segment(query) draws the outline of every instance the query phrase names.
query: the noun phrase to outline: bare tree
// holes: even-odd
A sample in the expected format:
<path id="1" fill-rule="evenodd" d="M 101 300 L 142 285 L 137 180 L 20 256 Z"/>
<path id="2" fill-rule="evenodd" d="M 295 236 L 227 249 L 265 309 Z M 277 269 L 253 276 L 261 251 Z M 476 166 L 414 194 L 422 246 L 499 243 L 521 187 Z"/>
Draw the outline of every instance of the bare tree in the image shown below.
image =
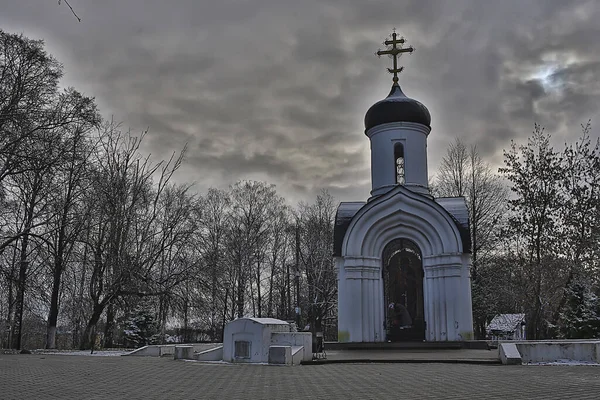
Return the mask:
<path id="1" fill-rule="evenodd" d="M 148 289 L 145 294 L 153 290 L 158 298 L 158 316 L 157 320 L 160 340 L 165 341 L 167 320 L 172 309 L 177 287 L 183 282 L 193 278 L 194 273 L 200 271 L 200 256 L 192 243 L 199 226 L 198 221 L 194 218 L 197 205 L 196 197 L 191 194 L 189 185 L 169 185 L 163 188 L 159 184 L 157 190 L 160 194 L 158 203 L 148 210 L 145 227 L 137 237 L 137 246 L 136 257 L 144 267 L 143 274 L 138 277 Z M 136 295 L 141 295 L 138 287 Z"/>
<path id="2" fill-rule="evenodd" d="M 50 234 L 47 243 L 52 262 L 50 267 L 52 279 L 51 299 L 47 325 L 46 348 L 56 348 L 56 330 L 59 311 L 59 298 L 63 273 L 67 263 L 71 258 L 71 254 L 78 238 L 83 231 L 85 224 L 85 220 L 89 215 L 84 203 L 84 194 L 92 186 L 89 177 L 89 159 L 93 151 L 93 145 L 88 134 L 99 122 L 98 118 L 76 124 L 70 129 L 64 129 L 64 137 L 60 142 L 63 156 L 53 175 L 53 190 L 51 196 L 53 210 L 49 218 Z"/>
<path id="3" fill-rule="evenodd" d="M 477 270 L 480 253 L 493 249 L 497 236 L 501 219 L 506 209 L 507 191 L 499 176 L 494 174 L 489 164 L 483 160 L 479 154 L 476 146 L 467 147 L 460 139 L 456 139 L 454 143 L 450 145 L 443 159 L 434 185 L 436 197 L 465 197 L 468 206 L 471 229 L 473 279 L 477 280 Z"/>
<path id="4" fill-rule="evenodd" d="M 19 271 L 16 283 L 16 300 L 12 330 L 13 346 L 16 350 L 21 348 L 22 325 L 25 302 L 25 295 L 30 265 L 30 242 L 33 236 L 42 237 L 42 235 L 33 229 L 46 225 L 50 211 L 50 204 L 49 199 L 51 186 L 50 184 L 56 164 L 56 147 L 54 143 L 55 135 L 49 135 L 43 142 L 39 140 L 29 144 L 33 147 L 43 148 L 45 153 L 38 151 L 36 157 L 27 159 L 28 167 L 21 174 L 11 176 L 12 184 L 10 190 L 17 200 L 19 205 L 20 220 L 21 224 L 17 233 L 19 249 Z"/>
<path id="5" fill-rule="evenodd" d="M 0 29 L 0 183 L 9 175 L 21 169 L 21 161 L 27 157 L 27 147 L 25 141 L 40 130 L 55 126 L 51 119 L 53 106 L 56 100 L 58 82 L 62 74 L 62 69 L 59 63 L 43 49 L 43 41 L 37 40 L 31 40 L 21 35 L 8 34 Z"/>
<path id="6" fill-rule="evenodd" d="M 283 310 L 289 310 L 291 305 L 286 303 L 286 295 L 277 295 L 282 291 L 286 294 L 286 274 L 289 274 L 289 270 L 285 267 L 290 265 L 287 257 L 290 252 L 288 250 L 295 241 L 290 239 L 289 228 L 292 224 L 292 210 L 282 202 L 272 207 L 272 224 L 271 237 L 266 256 L 270 271 L 269 274 L 267 291 L 268 297 L 266 314 L 269 316 L 276 316 L 286 319 L 290 316 L 276 311 L 274 306 L 278 298 Z M 276 286 L 279 286 L 279 292 Z"/>
<path id="7" fill-rule="evenodd" d="M 253 181 L 241 181 L 233 185 L 230 192 L 231 200 L 231 209 L 228 233 L 228 250 L 230 261 L 235 269 L 236 293 L 235 291 L 236 311 L 238 317 L 244 316 L 246 303 L 246 294 L 247 290 L 251 291 L 250 301 L 253 302 L 253 312 L 259 315 L 262 311 L 262 298 L 260 282 L 256 282 L 261 275 L 260 268 L 257 263 L 265 247 L 271 227 L 270 222 L 270 209 L 274 203 L 279 201 L 274 185 L 269 185 L 263 182 Z M 252 296 L 252 283 L 255 283 L 256 297 Z"/>
<path id="8" fill-rule="evenodd" d="M 323 322 L 336 305 L 337 291 L 337 282 L 331 252 L 333 236 L 333 228 L 336 208 L 333 197 L 324 189 L 316 198 L 313 204 L 300 203 L 298 209 L 299 241 L 299 259 L 303 277 L 306 281 L 306 298 L 304 302 L 307 310 L 307 317 L 313 331 L 323 331 Z"/>
<path id="9" fill-rule="evenodd" d="M 227 318 L 228 312 L 234 307 L 233 302 L 230 306 L 229 301 L 234 283 L 231 267 L 226 263 L 225 252 L 227 230 L 231 201 L 228 193 L 222 190 L 211 188 L 206 195 L 202 197 L 200 211 L 201 215 L 197 216 L 200 226 L 197 240 L 203 252 L 204 267 L 205 276 L 201 278 L 199 284 L 205 291 L 204 302 L 208 312 L 205 313 L 205 320 L 212 340 L 220 340 Z M 184 324 L 187 331 L 187 311 L 184 320 Z M 185 299 L 185 309 L 187 310 L 189 300 Z"/>
<path id="10" fill-rule="evenodd" d="M 446 197 L 465 197 L 467 204 L 471 229 L 472 272 L 474 308 L 475 331 L 478 337 L 483 338 L 485 334 L 485 326 L 488 319 L 493 317 L 487 313 L 486 299 L 482 297 L 489 288 L 480 286 L 483 281 L 479 283 L 480 259 L 490 255 L 495 248 L 506 207 L 507 191 L 499 176 L 494 174 L 489 164 L 482 159 L 477 150 L 476 146 L 467 147 L 460 139 L 456 139 L 449 147 L 446 154 L 442 160 L 440 168 L 434 184 L 434 191 L 437 196 Z"/>
<path id="11" fill-rule="evenodd" d="M 68 126 L 97 119 L 97 112 L 93 99 L 84 96 L 71 88 L 59 93 L 58 83 L 63 74 L 61 65 L 51 56 L 46 53 L 41 40 L 31 40 L 21 35 L 8 34 L 0 29 L 0 205 L 5 200 L 3 182 L 9 176 L 21 173 L 30 168 L 37 168 L 36 164 L 27 161 L 33 158 L 43 158 L 46 149 L 31 145 L 38 141 L 43 141 L 49 131 L 56 131 Z M 3 235 L 0 226 L 0 252 L 13 241 L 18 239 L 25 232 L 14 232 L 10 235 Z"/>
<path id="12" fill-rule="evenodd" d="M 138 238 L 148 234 L 147 228 L 148 218 L 152 220 L 156 218 L 157 209 L 156 205 L 174 172 L 181 165 L 182 155 L 165 163 L 151 163 L 149 157 L 142 157 L 138 152 L 144 136 L 137 137 L 121 132 L 115 124 L 108 123 L 100 139 L 100 151 L 96 154 L 94 186 L 89 199 L 92 203 L 93 213 L 89 224 L 88 245 L 93 258 L 89 289 L 90 298 L 92 302 L 92 313 L 86 325 L 82 347 L 93 346 L 96 326 L 102 314 L 106 310 L 105 336 L 112 332 L 115 313 L 112 307 L 119 296 L 128 295 L 147 296 L 159 294 L 147 285 L 152 281 L 147 273 L 152 270 L 147 263 L 157 257 L 156 253 L 140 255 Z M 153 188 L 153 177 L 156 172 L 159 176 L 158 182 Z M 152 210 L 148 215 L 148 207 Z"/>
<path id="13" fill-rule="evenodd" d="M 445 155 L 441 161 L 438 173 L 433 186 L 437 196 L 447 196 L 466 197 L 469 186 L 468 180 L 469 180 L 470 161 L 469 152 L 466 145 L 457 137 L 449 146 Z M 472 148 L 472 153 L 475 151 Z"/>

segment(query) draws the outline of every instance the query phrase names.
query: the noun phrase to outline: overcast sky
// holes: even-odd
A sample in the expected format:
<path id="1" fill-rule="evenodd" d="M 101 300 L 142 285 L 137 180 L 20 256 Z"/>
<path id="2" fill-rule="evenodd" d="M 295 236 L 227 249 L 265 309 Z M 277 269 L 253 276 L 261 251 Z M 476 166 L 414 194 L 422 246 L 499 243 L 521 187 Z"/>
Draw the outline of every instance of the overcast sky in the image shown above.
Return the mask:
<path id="1" fill-rule="evenodd" d="M 386 96 L 392 81 L 386 70 L 391 60 L 373 55 L 394 26 L 417 50 L 411 55 L 404 55 L 399 62 L 406 67 L 399 80 L 405 93 L 426 105 L 432 114 L 432 131 L 428 140 L 429 174 L 433 176 L 448 144 L 457 136 L 475 145 L 489 162 L 499 166 L 511 140 L 524 142 L 537 121 L 546 127 L 558 145 L 578 138 L 581 124 L 592 118 L 594 137 L 598 136 L 600 85 L 600 1 L 546 0 L 321 0 L 69 0 L 82 22 L 78 22 L 66 5 L 55 0 L 0 0 L 0 29 L 46 40 L 46 49 L 65 65 L 64 85 L 71 85 L 88 95 L 95 96 L 103 115 L 121 122 L 135 132 L 150 128 L 145 150 L 162 159 L 188 143 L 187 160 L 178 181 L 194 181 L 200 194 L 210 186 L 223 188 L 240 179 L 264 180 L 277 185 L 278 191 L 293 204 L 298 200 L 310 200 L 322 187 L 327 189 L 340 201 L 365 200 L 370 193 L 370 144 L 364 133 L 363 117 L 370 105 Z"/>

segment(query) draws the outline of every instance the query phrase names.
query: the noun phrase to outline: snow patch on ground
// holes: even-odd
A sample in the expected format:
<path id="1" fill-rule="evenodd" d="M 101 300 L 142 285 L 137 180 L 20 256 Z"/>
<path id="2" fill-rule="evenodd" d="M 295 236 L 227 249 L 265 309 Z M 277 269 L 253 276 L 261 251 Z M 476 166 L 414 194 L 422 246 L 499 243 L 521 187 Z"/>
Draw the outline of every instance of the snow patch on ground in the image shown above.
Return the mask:
<path id="1" fill-rule="evenodd" d="M 549 365 L 570 366 L 600 366 L 600 363 L 589 361 L 579 361 L 567 359 L 561 359 L 550 362 L 544 362 L 528 363 L 524 363 L 524 365 Z"/>

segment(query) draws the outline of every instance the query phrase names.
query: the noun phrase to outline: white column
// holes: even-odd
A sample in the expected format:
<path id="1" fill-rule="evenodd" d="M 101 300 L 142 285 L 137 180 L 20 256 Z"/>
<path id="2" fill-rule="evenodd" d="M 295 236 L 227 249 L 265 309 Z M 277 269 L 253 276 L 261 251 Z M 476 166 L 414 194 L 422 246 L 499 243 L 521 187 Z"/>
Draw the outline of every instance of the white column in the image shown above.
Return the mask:
<path id="1" fill-rule="evenodd" d="M 473 323 L 472 308 L 471 285 L 471 254 L 464 254 L 462 258 L 463 260 L 461 271 L 461 276 L 459 285 L 460 289 L 458 293 L 461 307 L 464 311 L 461 313 L 459 321 L 459 328 L 458 330 L 463 340 L 473 339 Z"/>
<path id="2" fill-rule="evenodd" d="M 368 327 L 369 321 L 370 297 L 369 288 L 369 280 L 362 276 L 361 284 L 362 290 L 361 312 L 362 316 L 361 325 L 361 342 L 369 342 L 368 335 L 369 331 Z"/>
<path id="3" fill-rule="evenodd" d="M 427 328 L 427 340 L 434 341 L 455 341 L 465 339 L 461 334 L 468 320 L 472 321 L 472 313 L 470 305 L 466 305 L 466 298 L 471 296 L 464 292 L 465 285 L 469 285 L 469 281 L 464 279 L 464 268 L 461 255 L 445 255 L 425 258 L 423 262 L 425 271 L 426 308 Z"/>
<path id="4" fill-rule="evenodd" d="M 442 307 L 443 297 L 441 289 L 440 278 L 440 271 L 438 267 L 434 271 L 434 275 L 435 277 L 433 282 L 435 289 L 434 297 L 435 295 L 434 318 L 434 323 L 435 341 L 442 341 L 442 314 L 443 310 Z"/>
<path id="5" fill-rule="evenodd" d="M 346 277 L 346 272 L 344 266 L 344 259 L 341 257 L 335 257 L 335 267 L 337 271 L 338 285 L 338 341 L 346 343 L 349 330 L 349 325 L 352 319 L 351 316 L 351 310 L 349 302 L 350 295 Z"/>
<path id="6" fill-rule="evenodd" d="M 440 300 L 440 336 L 442 341 L 446 341 L 449 340 L 448 335 L 448 316 L 447 312 L 448 308 L 448 301 L 446 287 L 447 283 L 447 279 L 445 273 L 447 271 L 440 271 L 442 276 L 440 277 L 438 281 L 440 288 L 441 293 Z"/>
<path id="7" fill-rule="evenodd" d="M 371 342 L 375 341 L 375 318 L 376 320 L 375 307 L 376 300 L 375 295 L 375 284 L 378 276 L 379 268 L 375 265 L 373 265 L 373 259 L 363 259 L 364 266 L 362 271 L 363 285 L 364 289 L 363 294 L 363 327 L 362 342 Z"/>
<path id="8" fill-rule="evenodd" d="M 425 339 L 428 341 L 434 341 L 433 320 L 433 300 L 432 296 L 433 290 L 433 280 L 430 276 L 431 270 L 425 268 L 424 275 L 423 289 L 424 297 L 424 312 L 425 316 L 426 330 Z"/>
<path id="9" fill-rule="evenodd" d="M 374 341 L 375 323 L 374 309 L 375 305 L 374 287 L 379 271 L 379 260 L 375 258 L 363 257 L 345 257 L 342 268 L 344 272 L 337 275 L 345 281 L 340 283 L 337 290 L 341 291 L 338 295 L 338 310 L 340 314 L 338 318 L 338 340 L 344 342 L 359 342 Z"/>
<path id="10" fill-rule="evenodd" d="M 362 342 L 362 332 L 363 312 L 362 301 L 363 297 L 361 272 L 359 268 L 353 267 L 346 267 L 347 276 L 347 293 L 348 295 L 346 300 L 349 307 L 347 316 L 349 317 L 347 328 L 349 342 Z"/>
<path id="11" fill-rule="evenodd" d="M 459 313 L 462 305 L 459 299 L 460 285 L 460 277 L 452 277 L 448 278 L 447 289 L 447 298 L 448 306 L 447 310 L 448 318 L 448 340 L 461 340 L 459 333 L 460 322 Z"/>

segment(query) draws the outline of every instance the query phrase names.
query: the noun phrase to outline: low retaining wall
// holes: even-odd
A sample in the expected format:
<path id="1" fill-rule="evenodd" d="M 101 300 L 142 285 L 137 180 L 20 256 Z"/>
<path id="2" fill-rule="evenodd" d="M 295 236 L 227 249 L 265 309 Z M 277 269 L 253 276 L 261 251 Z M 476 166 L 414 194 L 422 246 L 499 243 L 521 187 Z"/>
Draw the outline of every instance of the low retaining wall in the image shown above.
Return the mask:
<path id="1" fill-rule="evenodd" d="M 515 343 L 521 355 L 522 361 L 525 363 L 550 362 L 561 360 L 567 360 L 591 362 L 600 363 L 600 341 L 584 341 L 574 342 L 552 341 L 539 341 L 537 342 L 519 342 Z"/>
<path id="2" fill-rule="evenodd" d="M 568 360 L 578 362 L 585 362 L 600 363 L 600 340 L 551 340 L 547 341 L 508 341 L 499 343 L 499 356 L 505 364 L 510 363 L 514 363 L 515 358 L 514 349 L 517 349 L 523 363 L 535 363 L 556 362 L 560 360 Z M 507 361 L 512 358 L 512 362 Z"/>
<path id="3" fill-rule="evenodd" d="M 175 346 L 193 346 L 193 352 L 200 352 L 214 348 L 223 345 L 220 343 L 190 343 L 188 344 L 179 344 L 157 345 L 150 345 L 142 347 L 124 355 L 129 356 L 148 356 L 152 357 L 175 356 Z"/>

